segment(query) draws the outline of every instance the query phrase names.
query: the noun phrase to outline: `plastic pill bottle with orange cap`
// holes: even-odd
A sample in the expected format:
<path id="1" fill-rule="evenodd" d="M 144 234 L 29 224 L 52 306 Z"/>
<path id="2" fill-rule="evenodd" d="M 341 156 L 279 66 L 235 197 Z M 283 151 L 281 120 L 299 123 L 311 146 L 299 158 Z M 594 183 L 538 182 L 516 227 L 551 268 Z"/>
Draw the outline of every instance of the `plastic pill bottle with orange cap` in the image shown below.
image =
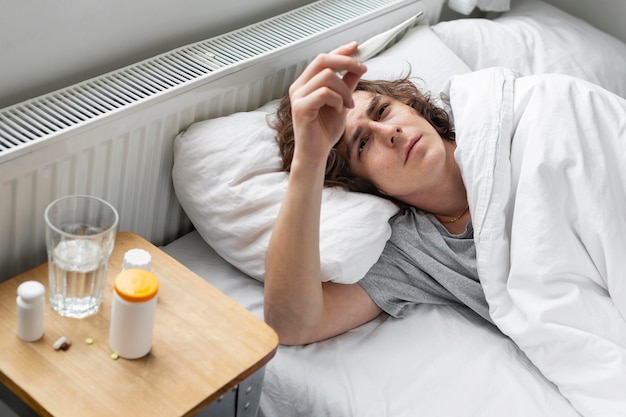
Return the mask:
<path id="1" fill-rule="evenodd" d="M 112 302 L 109 338 L 109 345 L 113 352 L 126 359 L 136 359 L 147 355 L 151 349 L 157 302 L 158 281 L 155 275 L 149 271 L 139 268 L 130 268 L 122 271 L 115 278 Z"/>

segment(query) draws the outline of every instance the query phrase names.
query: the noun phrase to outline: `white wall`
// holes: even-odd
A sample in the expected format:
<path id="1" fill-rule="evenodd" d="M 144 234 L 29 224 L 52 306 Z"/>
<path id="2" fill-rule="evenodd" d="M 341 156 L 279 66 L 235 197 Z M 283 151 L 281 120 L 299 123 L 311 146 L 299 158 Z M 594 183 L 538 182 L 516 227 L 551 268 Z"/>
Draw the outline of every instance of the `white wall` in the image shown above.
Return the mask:
<path id="1" fill-rule="evenodd" d="M 67 86 L 175 48 L 235 29 L 312 2 L 313 0 L 54 0 L 0 0 L 0 108 Z"/>

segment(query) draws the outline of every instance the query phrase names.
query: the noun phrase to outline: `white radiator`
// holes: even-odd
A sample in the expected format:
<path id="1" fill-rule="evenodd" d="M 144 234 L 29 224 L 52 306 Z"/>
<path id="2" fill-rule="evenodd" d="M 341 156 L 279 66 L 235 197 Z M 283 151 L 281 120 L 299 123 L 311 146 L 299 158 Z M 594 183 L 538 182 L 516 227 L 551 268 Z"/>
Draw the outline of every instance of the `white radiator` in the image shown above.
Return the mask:
<path id="1" fill-rule="evenodd" d="M 43 212 L 48 203 L 59 196 L 71 194 L 88 194 L 100 197 L 112 203 L 120 213 L 119 229 L 137 233 L 156 244 L 165 244 L 191 230 L 192 226 L 179 205 L 173 190 L 171 177 L 173 138 L 194 121 L 253 109 L 285 93 L 293 80 L 316 54 L 355 39 L 361 41 L 391 27 L 423 9 L 428 10 L 426 20 L 432 22 L 438 19 L 437 7 L 423 7 L 424 3 L 440 3 L 444 0 L 321 0 L 248 27 L 175 50 L 67 88 L 0 110 L 0 282 L 37 265 L 46 259 L 45 253 Z"/>

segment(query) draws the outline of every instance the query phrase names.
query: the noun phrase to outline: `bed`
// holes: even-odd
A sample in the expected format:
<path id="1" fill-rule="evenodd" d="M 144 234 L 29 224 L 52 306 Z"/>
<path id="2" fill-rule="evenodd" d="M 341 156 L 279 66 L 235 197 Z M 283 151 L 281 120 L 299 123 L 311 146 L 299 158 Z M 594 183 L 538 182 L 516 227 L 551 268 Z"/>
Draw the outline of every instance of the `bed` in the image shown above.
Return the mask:
<path id="1" fill-rule="evenodd" d="M 210 73 L 191 80 L 167 72 L 159 79 L 162 61 L 170 62 L 169 54 L 45 98 L 7 109 L 0 118 L 0 128 L 8 123 L 12 133 L 21 128 L 10 121 L 33 110 L 30 120 L 55 109 L 89 105 L 103 90 L 108 102 L 93 110 L 81 110 L 76 125 L 66 110 L 59 128 L 47 118 L 42 125 L 33 143 L 0 154 L 0 173 L 2 177 L 0 233 L 11 238 L 0 243 L 0 281 L 44 261 L 42 214 L 47 202 L 63 194 L 82 193 L 94 194 L 113 203 L 121 214 L 120 229 L 133 231 L 162 246 L 164 250 L 261 319 L 263 315 L 264 254 L 288 175 L 278 170 L 280 164 L 273 132 L 267 125 L 277 101 L 313 55 L 352 39 L 364 40 L 422 10 L 425 17 L 379 55 L 367 61 L 367 78 L 393 78 L 410 71 L 417 84 L 446 106 L 452 78 L 491 71 L 492 66 L 514 69 L 510 77 L 548 73 L 574 77 L 617 97 L 626 98 L 626 43 L 546 2 L 538 0 L 458 0 L 386 1 L 388 11 L 367 13 L 333 29 L 318 29 L 319 43 L 307 37 L 281 48 L 280 54 L 261 53 L 254 66 L 248 58 L 221 69 L 220 56 L 194 46 L 174 51 L 194 73 L 207 69 Z M 383 316 L 333 339 L 298 347 L 281 346 L 266 368 L 258 415 L 266 417 L 301 416 L 548 416 L 553 417 L 626 415 L 626 393 L 622 401 L 600 410 L 582 398 L 588 373 L 576 376 L 577 385 L 564 385 L 558 374 L 547 377 L 541 361 L 534 360 L 509 337 L 462 306 L 412 306 L 402 320 Z M 324 190 L 321 251 L 323 279 L 355 283 L 376 260 L 391 232 L 387 221 L 398 209 L 388 201 L 333 189 Z M 625 342 L 615 341 L 613 372 L 622 372 Z M 355 9 L 368 2 L 321 0 L 310 8 L 340 5 Z M 126 92 L 136 81 L 123 78 L 144 71 L 139 92 Z M 462 14 L 449 21 L 440 21 L 442 9 L 450 7 Z M 279 16 L 271 22 L 288 25 L 290 16 Z M 234 33 L 242 43 L 250 40 L 248 32 Z M 124 89 L 111 89 L 109 82 L 123 81 Z M 619 393 L 626 392 L 624 384 L 612 387 Z M 78 101 L 85 90 L 89 96 L 82 104 Z M 617 13 L 623 12 L 623 3 L 616 2 Z M 149 82 L 158 79 L 154 94 Z"/>
<path id="2" fill-rule="evenodd" d="M 266 370 L 259 414 L 267 416 L 414 416 L 421 415 L 462 416 L 574 416 L 623 415 L 626 411 L 626 394 L 618 405 L 600 405 L 586 402 L 577 391 L 562 380 L 555 386 L 512 340 L 462 306 L 414 306 L 403 320 L 382 315 L 370 323 L 331 339 L 301 347 L 281 346 Z M 263 256 L 286 181 L 286 174 L 278 171 L 279 162 L 271 130 L 266 125 L 276 104 L 275 100 L 251 112 L 243 112 L 199 122 L 182 132 L 176 139 L 173 175 L 177 195 L 196 230 L 166 246 L 165 250 L 262 319 L 263 311 Z M 490 15 L 490 19 L 464 19 L 421 25 L 410 29 L 399 41 L 368 62 L 367 79 L 391 78 L 410 70 L 418 85 L 439 98 L 453 76 L 503 65 L 516 71 L 513 76 L 549 73 L 569 75 L 588 81 L 621 97 L 626 97 L 626 44 L 547 3 L 531 0 L 514 3 L 509 11 Z M 339 190 L 325 190 L 322 212 L 321 253 L 323 279 L 341 282 L 356 282 L 375 261 L 390 233 L 386 220 L 397 210 L 388 202 L 369 196 L 351 195 Z M 612 363 L 617 373 L 624 372 L 619 359 Z M 585 385 L 584 376 L 578 375 L 579 384 Z M 623 343 L 617 353 L 624 355 Z M 478 98 L 471 104 L 481 106 Z"/>

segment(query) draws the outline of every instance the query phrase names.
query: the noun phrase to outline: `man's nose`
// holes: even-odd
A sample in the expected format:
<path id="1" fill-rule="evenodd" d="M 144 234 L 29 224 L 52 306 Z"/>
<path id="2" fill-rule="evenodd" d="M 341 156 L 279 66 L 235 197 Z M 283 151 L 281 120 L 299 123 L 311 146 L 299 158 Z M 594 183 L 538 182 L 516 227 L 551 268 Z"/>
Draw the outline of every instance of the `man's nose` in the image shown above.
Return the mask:
<path id="1" fill-rule="evenodd" d="M 375 136 L 377 140 L 381 141 L 384 145 L 393 147 L 397 145 L 400 138 L 401 129 L 398 127 L 378 124 L 374 130 Z"/>

